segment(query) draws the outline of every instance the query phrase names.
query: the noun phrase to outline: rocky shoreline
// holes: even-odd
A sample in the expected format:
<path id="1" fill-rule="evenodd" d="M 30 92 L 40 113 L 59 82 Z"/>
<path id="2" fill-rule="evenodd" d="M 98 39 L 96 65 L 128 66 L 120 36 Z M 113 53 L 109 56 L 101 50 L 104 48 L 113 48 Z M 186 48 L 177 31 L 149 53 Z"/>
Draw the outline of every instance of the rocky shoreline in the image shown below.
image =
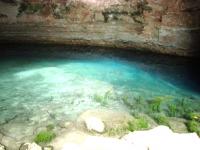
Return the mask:
<path id="1" fill-rule="evenodd" d="M 177 118 L 170 121 L 171 125 L 171 129 L 165 126 L 159 125 L 152 119 L 145 115 L 141 115 L 142 119 L 146 118 L 147 122 L 143 121 L 139 118 L 137 119 L 125 112 L 117 112 L 112 110 L 100 109 L 90 110 L 82 113 L 75 122 L 64 122 L 61 124 L 59 124 L 59 131 L 56 138 L 51 141 L 53 142 L 41 143 L 37 144 L 32 141 L 17 144 L 13 143 L 8 143 L 8 147 L 4 146 L 6 143 L 3 143 L 3 138 L 1 141 L 0 150 L 41 150 L 66 150 L 70 149 L 79 150 L 106 150 L 110 147 L 120 150 L 126 148 L 127 150 L 131 149 L 138 150 L 162 150 L 167 149 L 175 150 L 180 148 L 183 150 L 187 150 L 191 148 L 194 150 L 198 150 L 200 147 L 200 139 L 196 133 L 187 133 L 187 128 L 182 127 L 180 126 L 184 126 L 184 122 L 180 122 Z M 49 126 L 47 131 L 54 131 L 53 127 Z M 132 133 L 129 128 L 133 126 L 134 124 L 134 130 Z M 130 122 L 134 123 L 130 127 Z M 169 144 L 163 144 L 167 142 Z M 147 123 L 147 127 L 145 124 Z"/>

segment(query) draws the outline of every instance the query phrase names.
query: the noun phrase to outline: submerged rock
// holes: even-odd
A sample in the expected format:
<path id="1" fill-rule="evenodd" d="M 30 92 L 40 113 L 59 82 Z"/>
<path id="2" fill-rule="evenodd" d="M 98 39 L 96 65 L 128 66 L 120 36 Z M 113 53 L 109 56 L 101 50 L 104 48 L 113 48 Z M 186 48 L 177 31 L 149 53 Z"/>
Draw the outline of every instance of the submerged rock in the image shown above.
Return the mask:
<path id="1" fill-rule="evenodd" d="M 42 150 L 42 148 L 38 145 L 35 143 L 25 143 L 21 145 L 19 149 L 20 150 Z"/>
<path id="2" fill-rule="evenodd" d="M 88 130 L 93 131 L 99 132 L 100 133 L 104 132 L 105 128 L 105 126 L 101 119 L 94 117 L 88 117 L 90 118 L 86 118 L 85 121 L 86 126 Z"/>

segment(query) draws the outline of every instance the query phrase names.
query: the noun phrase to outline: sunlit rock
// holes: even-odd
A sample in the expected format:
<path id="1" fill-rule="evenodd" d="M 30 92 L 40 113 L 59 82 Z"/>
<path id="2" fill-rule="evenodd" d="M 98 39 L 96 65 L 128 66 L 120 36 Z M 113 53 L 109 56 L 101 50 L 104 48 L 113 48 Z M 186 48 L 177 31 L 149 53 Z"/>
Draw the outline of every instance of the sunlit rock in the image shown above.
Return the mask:
<path id="1" fill-rule="evenodd" d="M 6 150 L 6 147 L 4 145 L 0 144 L 0 150 Z"/>
<path id="2" fill-rule="evenodd" d="M 124 140 L 134 145 L 135 144 L 139 144 L 147 147 L 151 150 L 176 150 L 180 149 L 181 150 L 188 150 L 190 149 L 195 150 L 199 150 L 200 148 L 200 140 L 196 133 L 190 133 L 180 134 L 172 132 L 168 127 L 164 126 L 159 126 L 155 128 L 147 131 L 137 131 L 130 133 L 122 138 L 122 140 Z"/>
<path id="3" fill-rule="evenodd" d="M 86 126 L 88 130 L 93 131 L 99 132 L 100 133 L 104 132 L 105 128 L 105 126 L 103 122 L 98 118 L 94 117 L 88 117 L 90 118 L 86 118 L 85 121 Z"/>
<path id="4" fill-rule="evenodd" d="M 115 128 L 122 128 L 130 121 L 134 120 L 134 117 L 133 117 L 129 114 L 126 112 L 121 111 L 117 111 L 101 109 L 95 109 L 93 110 L 89 110 L 84 112 L 78 117 L 77 122 L 77 127 L 81 129 L 84 129 L 86 124 L 87 129 L 94 128 L 98 127 L 99 129 L 98 130 L 102 129 L 101 130 L 102 132 L 103 128 L 102 122 L 104 125 L 104 129 L 105 127 L 107 131 L 108 130 Z M 88 122 L 88 127 L 87 125 Z"/>
<path id="5" fill-rule="evenodd" d="M 81 143 L 67 143 L 63 146 L 62 150 L 67 150 L 71 149 L 76 150 L 110 150 L 111 148 L 117 150 L 147 150 L 147 147 L 145 147 L 141 145 L 135 145 L 128 143 L 125 141 L 118 139 L 114 138 L 102 137 L 93 136 L 89 136 Z"/>
<path id="6" fill-rule="evenodd" d="M 53 150 L 53 146 L 45 146 L 41 149 L 44 150 Z"/>
<path id="7" fill-rule="evenodd" d="M 42 148 L 38 145 L 35 143 L 25 143 L 21 145 L 19 149 L 20 150 L 42 150 Z"/>

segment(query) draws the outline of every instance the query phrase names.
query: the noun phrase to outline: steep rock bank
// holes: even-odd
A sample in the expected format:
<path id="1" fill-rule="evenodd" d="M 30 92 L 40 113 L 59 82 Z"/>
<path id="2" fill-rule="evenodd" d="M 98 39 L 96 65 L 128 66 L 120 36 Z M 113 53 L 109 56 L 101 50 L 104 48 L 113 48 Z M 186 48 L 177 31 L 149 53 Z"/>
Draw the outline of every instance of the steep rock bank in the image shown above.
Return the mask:
<path id="1" fill-rule="evenodd" d="M 200 28 L 200 4 L 198 0 L 184 1 L 186 0 L 174 0 L 170 1 L 164 0 L 101 0 L 54 0 L 50 1 L 40 0 L 0 0 L 0 38 L 1 42 L 28 42 L 51 43 L 73 44 L 86 45 L 106 46 L 113 47 L 134 49 L 186 56 L 196 56 L 198 55 Z"/>

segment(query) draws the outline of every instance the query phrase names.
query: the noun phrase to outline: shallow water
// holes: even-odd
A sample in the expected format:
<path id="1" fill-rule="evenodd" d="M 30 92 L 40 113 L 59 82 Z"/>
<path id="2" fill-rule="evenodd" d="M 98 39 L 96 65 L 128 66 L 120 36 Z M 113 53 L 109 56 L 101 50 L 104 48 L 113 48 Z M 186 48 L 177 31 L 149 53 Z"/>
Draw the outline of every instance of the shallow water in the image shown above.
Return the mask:
<path id="1" fill-rule="evenodd" d="M 131 108 L 126 105 L 123 100 L 126 97 L 134 99 L 135 98 L 142 97 L 147 100 L 160 96 L 169 97 L 173 99 L 187 97 L 196 101 L 199 106 L 200 96 L 198 92 L 193 90 L 189 85 L 184 83 L 191 83 L 187 80 L 184 67 L 180 65 L 175 66 L 164 63 L 151 63 L 135 60 L 128 60 L 124 58 L 103 56 L 93 54 L 88 57 L 80 56 L 80 58 L 69 57 L 63 58 L 52 58 L 43 57 L 39 58 L 33 57 L 10 57 L 1 59 L 0 64 L 0 130 L 3 134 L 15 139 L 17 141 L 22 141 L 36 133 L 38 128 L 44 127 L 49 124 L 57 124 L 66 121 L 76 119 L 78 115 L 88 109 L 103 108 L 126 111 L 131 112 Z M 163 70 L 168 70 L 164 72 Z"/>

